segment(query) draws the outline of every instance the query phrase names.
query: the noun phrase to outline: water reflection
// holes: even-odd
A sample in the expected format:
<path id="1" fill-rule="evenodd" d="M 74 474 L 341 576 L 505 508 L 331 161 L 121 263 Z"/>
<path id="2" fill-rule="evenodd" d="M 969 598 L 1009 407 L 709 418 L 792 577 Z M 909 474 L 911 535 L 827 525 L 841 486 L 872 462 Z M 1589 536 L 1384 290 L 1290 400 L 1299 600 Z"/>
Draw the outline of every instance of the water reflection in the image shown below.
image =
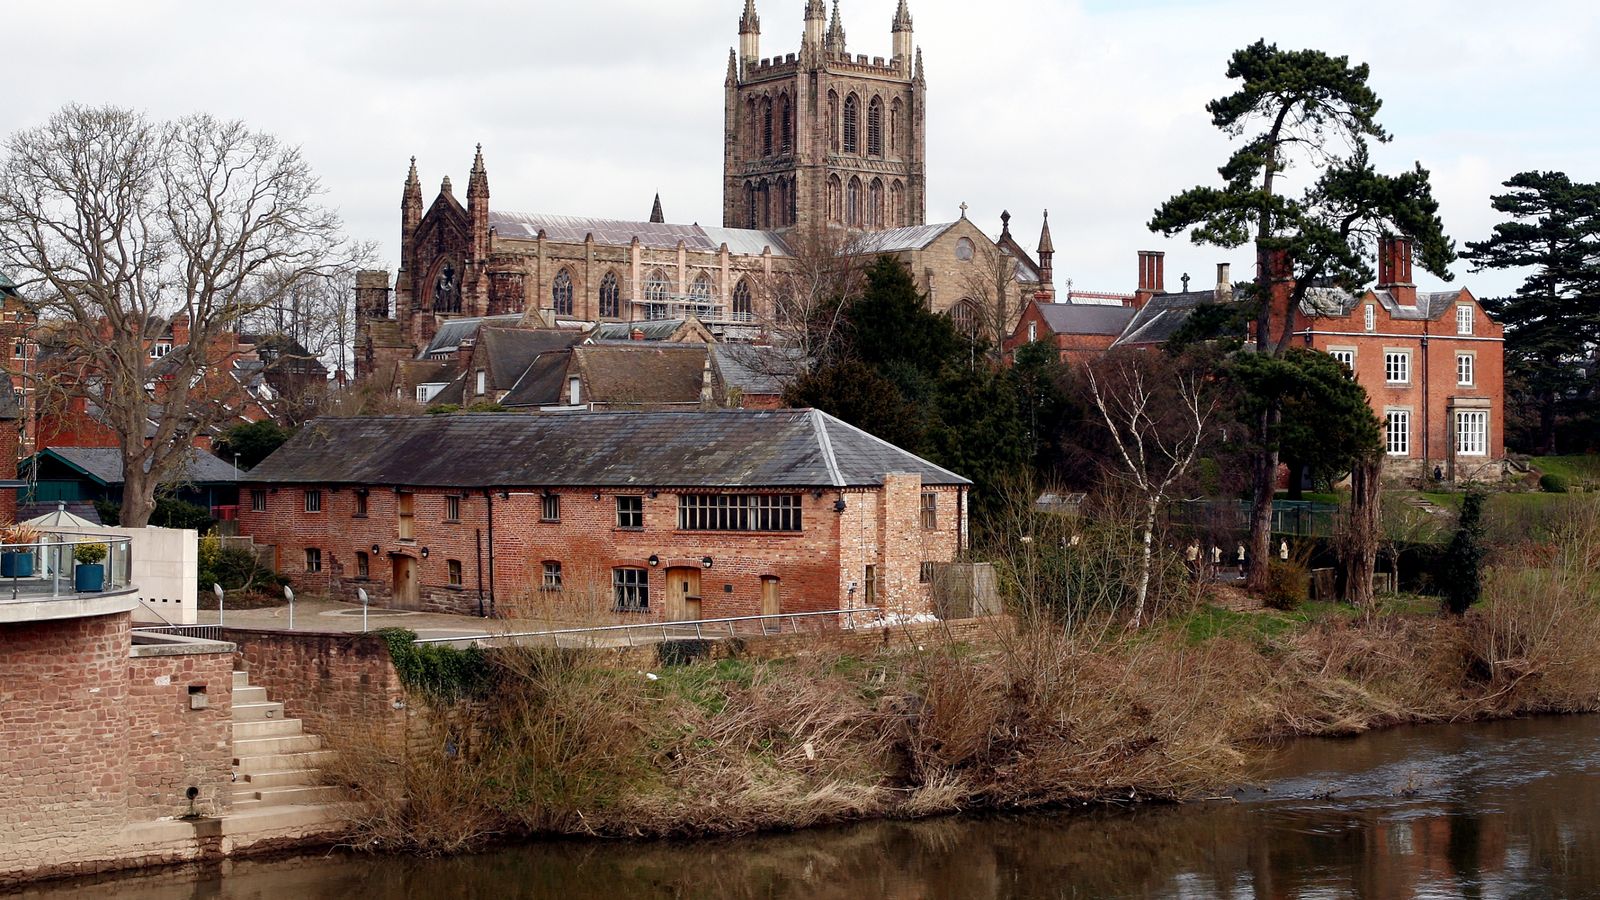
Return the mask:
<path id="1" fill-rule="evenodd" d="M 1282 748 L 1256 785 L 1236 792 L 1234 801 L 1162 808 L 959 818 L 913 823 L 880 823 L 756 839 L 654 844 L 547 842 L 445 861 L 334 856 L 229 864 L 201 873 L 167 874 L 34 890 L 26 896 L 151 900 L 182 897 L 245 900 L 286 897 L 334 900 L 425 897 L 696 898 L 905 898 L 1225 898 L 1600 897 L 1600 716 L 1399 730 L 1342 741 L 1301 741 Z"/>

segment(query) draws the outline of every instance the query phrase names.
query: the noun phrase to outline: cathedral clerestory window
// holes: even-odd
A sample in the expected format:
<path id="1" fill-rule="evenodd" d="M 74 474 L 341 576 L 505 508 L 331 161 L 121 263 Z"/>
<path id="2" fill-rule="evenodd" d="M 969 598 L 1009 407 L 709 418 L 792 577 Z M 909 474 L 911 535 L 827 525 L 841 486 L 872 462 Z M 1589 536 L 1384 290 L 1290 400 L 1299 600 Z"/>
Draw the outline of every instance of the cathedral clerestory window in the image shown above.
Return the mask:
<path id="1" fill-rule="evenodd" d="M 858 130 L 859 106 L 857 97 L 853 94 L 845 99 L 843 126 L 843 152 L 855 154 L 859 152 Z"/>
<path id="2" fill-rule="evenodd" d="M 753 320 L 753 312 L 752 293 L 748 279 L 741 279 L 733 292 L 733 320 L 739 322 L 749 322 Z"/>
<path id="3" fill-rule="evenodd" d="M 599 314 L 601 317 L 618 318 L 620 313 L 620 294 L 618 278 L 615 272 L 608 272 L 602 280 L 599 292 Z"/>
<path id="4" fill-rule="evenodd" d="M 556 315 L 569 316 L 573 314 L 573 286 L 571 277 L 567 269 L 562 269 L 555 278 L 552 287 L 552 306 Z"/>
<path id="5" fill-rule="evenodd" d="M 874 97 L 870 103 L 868 113 L 867 139 L 869 156 L 883 156 L 883 107 L 880 98 Z"/>

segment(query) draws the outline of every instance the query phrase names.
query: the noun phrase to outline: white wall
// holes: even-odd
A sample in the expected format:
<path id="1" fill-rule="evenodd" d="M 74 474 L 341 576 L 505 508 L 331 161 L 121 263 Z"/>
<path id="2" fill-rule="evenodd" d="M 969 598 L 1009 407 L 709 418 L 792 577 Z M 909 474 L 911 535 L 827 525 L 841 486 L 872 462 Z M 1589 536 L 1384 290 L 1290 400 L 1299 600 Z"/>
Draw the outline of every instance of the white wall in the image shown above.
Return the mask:
<path id="1" fill-rule="evenodd" d="M 197 620 L 198 536 L 196 530 L 156 528 L 77 528 L 53 527 L 48 531 L 61 534 L 110 535 L 128 536 L 131 541 L 130 553 L 132 558 L 131 578 L 141 605 L 133 612 L 134 622 L 142 624 L 195 624 Z"/>

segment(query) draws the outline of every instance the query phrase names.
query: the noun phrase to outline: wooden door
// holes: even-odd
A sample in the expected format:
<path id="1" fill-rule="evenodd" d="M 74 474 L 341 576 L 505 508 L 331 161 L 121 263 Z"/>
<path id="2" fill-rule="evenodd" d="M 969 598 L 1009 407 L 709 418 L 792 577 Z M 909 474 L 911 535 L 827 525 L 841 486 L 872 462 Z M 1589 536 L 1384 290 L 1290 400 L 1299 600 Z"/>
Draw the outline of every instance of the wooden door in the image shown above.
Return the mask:
<path id="1" fill-rule="evenodd" d="M 761 579 L 761 614 L 768 616 L 778 615 L 782 612 L 779 592 L 779 578 L 768 576 Z"/>
<path id="2" fill-rule="evenodd" d="M 420 596 L 419 585 L 416 575 L 416 560 L 407 556 L 393 556 L 393 590 L 394 604 L 401 609 L 415 609 L 420 607 Z"/>
<path id="3" fill-rule="evenodd" d="M 682 621 L 701 619 L 701 598 L 700 594 L 701 572 L 697 567 L 668 568 L 666 575 L 667 599 L 666 616 L 669 621 Z"/>

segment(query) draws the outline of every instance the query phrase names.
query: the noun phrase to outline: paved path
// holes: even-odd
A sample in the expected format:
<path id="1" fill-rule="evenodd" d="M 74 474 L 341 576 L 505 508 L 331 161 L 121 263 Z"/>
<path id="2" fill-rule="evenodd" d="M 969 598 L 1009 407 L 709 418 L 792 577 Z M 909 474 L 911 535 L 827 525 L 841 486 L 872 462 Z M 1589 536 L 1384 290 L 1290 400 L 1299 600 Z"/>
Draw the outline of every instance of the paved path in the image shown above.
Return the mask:
<path id="1" fill-rule="evenodd" d="M 471 616 L 426 612 L 417 612 L 371 607 L 368 611 L 367 627 L 371 630 L 390 627 L 403 627 L 415 632 L 421 637 L 443 637 L 533 631 L 564 627 L 563 623 L 528 619 L 487 619 Z M 295 630 L 319 632 L 359 632 L 363 630 L 361 605 L 321 599 L 296 600 L 294 611 Z M 289 607 L 283 606 L 255 609 L 224 609 L 224 622 L 228 627 L 267 630 L 283 630 L 289 628 Z M 218 611 L 202 609 L 197 612 L 199 624 L 217 624 Z"/>

